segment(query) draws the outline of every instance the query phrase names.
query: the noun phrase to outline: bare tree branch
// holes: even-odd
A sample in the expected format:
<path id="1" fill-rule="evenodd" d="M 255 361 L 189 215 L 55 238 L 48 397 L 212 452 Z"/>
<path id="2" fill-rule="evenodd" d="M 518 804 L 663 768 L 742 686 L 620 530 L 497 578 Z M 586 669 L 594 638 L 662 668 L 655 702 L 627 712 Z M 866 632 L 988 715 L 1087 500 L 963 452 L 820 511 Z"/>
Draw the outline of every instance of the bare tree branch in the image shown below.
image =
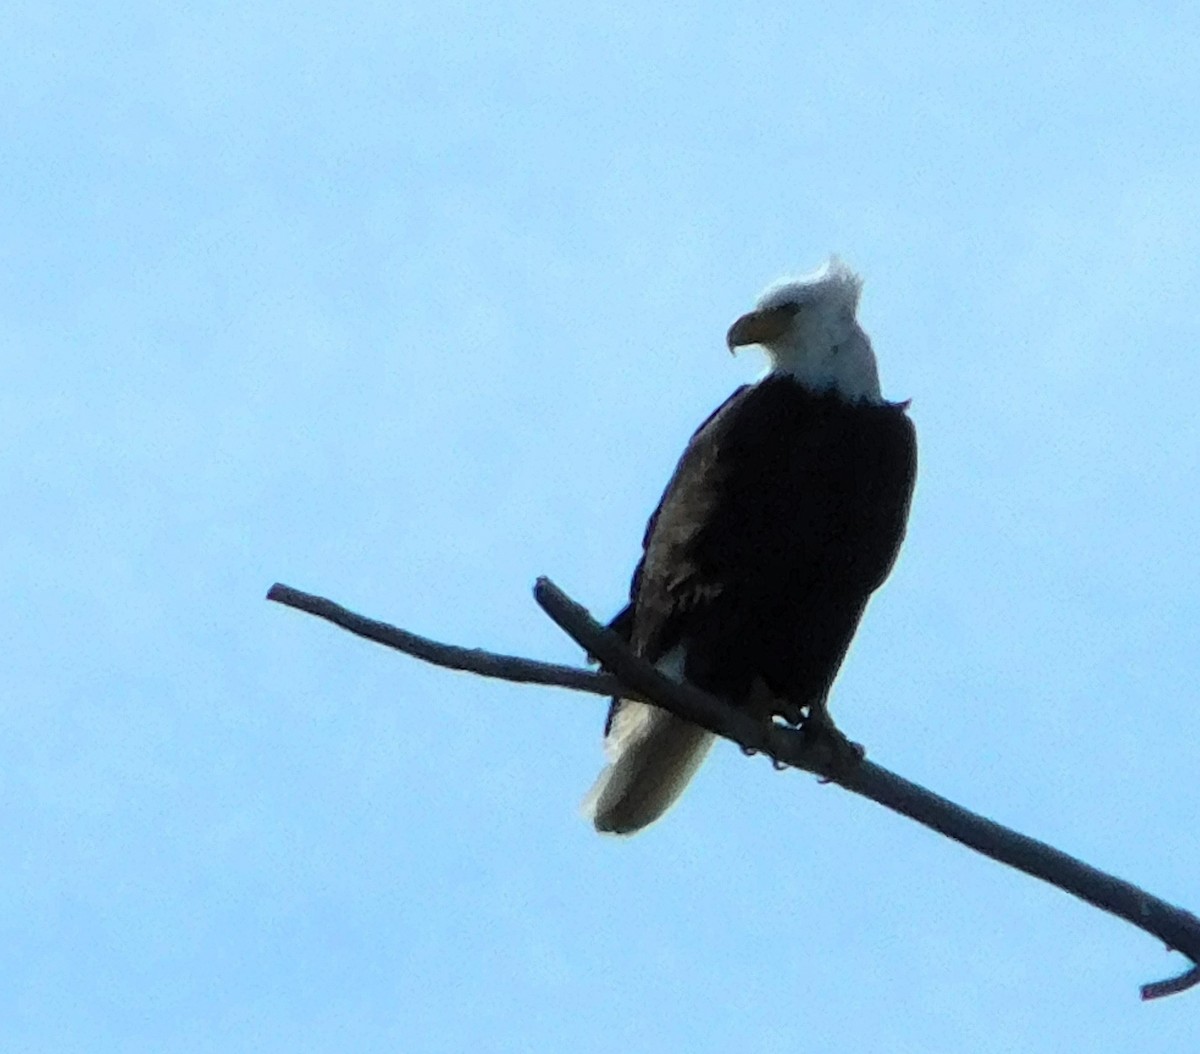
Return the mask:
<path id="1" fill-rule="evenodd" d="M 603 696 L 610 696 L 622 692 L 623 686 L 617 678 L 593 671 L 441 643 L 382 622 L 359 615 L 328 599 L 275 583 L 268 592 L 267 599 L 325 619 L 359 636 L 444 668 L 515 682 L 556 686 Z"/>
<path id="2" fill-rule="evenodd" d="M 512 681 L 550 685 L 597 694 L 644 698 L 747 749 L 768 754 L 776 763 L 809 771 L 923 824 L 987 856 L 1047 882 L 1154 935 L 1192 960 L 1193 965 L 1178 977 L 1142 986 L 1142 999 L 1152 999 L 1180 992 L 1200 984 L 1200 918 L 1060 851 L 971 812 L 866 760 L 850 766 L 824 739 L 811 739 L 794 729 L 762 722 L 706 693 L 667 679 L 544 577 L 535 586 L 535 598 L 551 618 L 589 654 L 596 656 L 611 675 L 443 644 L 358 615 L 326 599 L 275 584 L 267 598 L 326 619 L 357 634 L 444 667 Z"/>
<path id="3" fill-rule="evenodd" d="M 1149 1000 L 1163 997 L 1181 992 L 1200 984 L 1200 965 L 1196 965 L 1178 976 L 1158 982 L 1148 983 L 1141 986 L 1140 992 L 1142 1000 Z"/>

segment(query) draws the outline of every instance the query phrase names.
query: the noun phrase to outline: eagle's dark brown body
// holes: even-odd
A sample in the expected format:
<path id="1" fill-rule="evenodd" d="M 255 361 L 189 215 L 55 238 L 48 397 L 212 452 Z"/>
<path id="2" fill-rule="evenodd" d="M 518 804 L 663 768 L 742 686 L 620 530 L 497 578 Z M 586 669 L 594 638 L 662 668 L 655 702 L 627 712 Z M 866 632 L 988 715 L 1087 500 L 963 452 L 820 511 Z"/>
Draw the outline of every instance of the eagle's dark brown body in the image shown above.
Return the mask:
<path id="1" fill-rule="evenodd" d="M 640 654 L 655 662 L 682 644 L 686 680 L 735 702 L 744 699 L 758 676 L 774 694 L 799 706 L 823 701 L 842 662 L 869 596 L 887 577 L 903 540 L 916 469 L 915 433 L 904 404 L 849 403 L 836 394 L 814 394 L 784 375 L 773 375 L 757 384 L 740 388 L 695 432 L 646 528 L 643 556 L 633 577 L 630 606 L 614 621 Z"/>

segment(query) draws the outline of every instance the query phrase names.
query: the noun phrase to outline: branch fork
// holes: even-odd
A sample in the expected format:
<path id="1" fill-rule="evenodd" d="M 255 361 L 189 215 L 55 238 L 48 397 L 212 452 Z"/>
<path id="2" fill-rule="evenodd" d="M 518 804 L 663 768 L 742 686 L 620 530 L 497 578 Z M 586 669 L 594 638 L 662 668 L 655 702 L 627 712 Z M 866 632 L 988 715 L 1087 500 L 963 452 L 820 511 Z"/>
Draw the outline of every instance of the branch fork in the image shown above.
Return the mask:
<path id="1" fill-rule="evenodd" d="M 355 634 L 442 667 L 515 682 L 556 686 L 603 696 L 617 695 L 648 701 L 739 745 L 744 751 L 767 754 L 776 766 L 802 769 L 916 821 L 991 858 L 1047 882 L 1151 934 L 1191 959 L 1192 966 L 1177 977 L 1144 985 L 1140 996 L 1146 1001 L 1200 986 L 1200 918 L 1052 847 L 971 812 L 865 759 L 848 764 L 844 742 L 831 735 L 810 736 L 799 730 L 758 718 L 694 687 L 672 681 L 632 651 L 623 640 L 598 622 L 547 578 L 539 578 L 534 588 L 535 599 L 551 619 L 608 672 L 599 672 L 441 643 L 357 614 L 331 601 L 278 583 L 270 588 L 267 599 L 325 619 Z"/>

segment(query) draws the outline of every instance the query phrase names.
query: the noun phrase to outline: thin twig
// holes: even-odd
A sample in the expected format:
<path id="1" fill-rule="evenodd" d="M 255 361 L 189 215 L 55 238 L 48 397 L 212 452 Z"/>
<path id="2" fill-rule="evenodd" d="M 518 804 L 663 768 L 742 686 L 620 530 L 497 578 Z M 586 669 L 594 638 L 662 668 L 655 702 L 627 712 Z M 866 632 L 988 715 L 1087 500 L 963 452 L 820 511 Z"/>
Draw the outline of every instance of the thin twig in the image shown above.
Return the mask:
<path id="1" fill-rule="evenodd" d="M 1196 965 L 1178 976 L 1158 982 L 1148 983 L 1141 987 L 1140 992 L 1142 1000 L 1150 1000 L 1167 996 L 1181 992 L 1200 984 L 1200 965 Z"/>
<path id="2" fill-rule="evenodd" d="M 444 668 L 515 682 L 556 686 L 603 696 L 610 696 L 622 692 L 622 684 L 617 678 L 593 671 L 441 643 L 383 622 L 361 616 L 328 599 L 276 583 L 268 590 L 267 599 L 325 619 L 359 636 Z"/>
<path id="3" fill-rule="evenodd" d="M 1142 986 L 1142 999 L 1160 998 L 1200 984 L 1200 918 L 1058 850 L 973 813 L 869 761 L 846 767 L 821 739 L 812 740 L 784 726 L 766 724 L 697 689 L 670 681 L 544 577 L 534 587 L 538 603 L 586 652 L 598 658 L 611 675 L 440 643 L 356 614 L 324 598 L 276 584 L 267 594 L 270 599 L 328 620 L 356 634 L 443 667 L 513 681 L 557 686 L 596 694 L 649 698 L 664 708 L 752 750 L 761 751 L 782 764 L 812 772 L 929 827 L 996 860 L 1048 882 L 1148 932 L 1189 957 L 1194 965 L 1178 977 Z"/>

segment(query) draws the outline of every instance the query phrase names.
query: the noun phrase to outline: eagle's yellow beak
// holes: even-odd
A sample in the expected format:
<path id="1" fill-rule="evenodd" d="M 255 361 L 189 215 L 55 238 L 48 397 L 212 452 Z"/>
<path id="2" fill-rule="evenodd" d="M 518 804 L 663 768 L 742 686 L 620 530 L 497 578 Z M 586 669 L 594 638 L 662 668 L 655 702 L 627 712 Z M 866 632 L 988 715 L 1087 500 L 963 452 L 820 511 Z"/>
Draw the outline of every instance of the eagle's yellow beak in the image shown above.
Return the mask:
<path id="1" fill-rule="evenodd" d="M 785 333 L 795 316 L 795 310 L 789 307 L 753 311 L 742 316 L 735 321 L 727 333 L 727 346 L 732 354 L 740 346 L 768 343 L 777 339 Z"/>

